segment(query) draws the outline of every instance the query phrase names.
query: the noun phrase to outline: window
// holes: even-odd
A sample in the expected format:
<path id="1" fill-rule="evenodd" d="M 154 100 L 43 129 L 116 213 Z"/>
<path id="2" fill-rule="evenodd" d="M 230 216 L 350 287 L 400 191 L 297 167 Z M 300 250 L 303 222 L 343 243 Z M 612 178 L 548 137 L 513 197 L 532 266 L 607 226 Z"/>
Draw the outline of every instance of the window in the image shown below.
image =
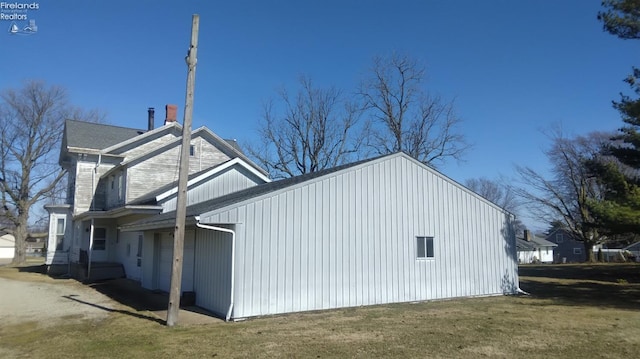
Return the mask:
<path id="1" fill-rule="evenodd" d="M 418 236 L 416 237 L 417 251 L 417 259 L 425 259 L 434 257 L 434 238 L 430 237 Z"/>
<path id="2" fill-rule="evenodd" d="M 93 250 L 106 250 L 106 228 L 95 228 L 94 231 Z"/>
<path id="3" fill-rule="evenodd" d="M 195 147 L 194 145 L 190 145 L 190 151 L 189 155 L 192 157 L 195 156 Z"/>
<path id="4" fill-rule="evenodd" d="M 65 225 L 65 218 L 57 218 L 56 227 L 56 245 L 55 249 L 58 250 L 63 250 L 64 241 Z"/>
<path id="5" fill-rule="evenodd" d="M 564 239 L 562 233 L 557 233 L 556 236 L 556 243 L 562 243 Z"/>
<path id="6" fill-rule="evenodd" d="M 573 248 L 573 253 L 577 255 L 582 254 L 582 249 L 580 248 Z"/>

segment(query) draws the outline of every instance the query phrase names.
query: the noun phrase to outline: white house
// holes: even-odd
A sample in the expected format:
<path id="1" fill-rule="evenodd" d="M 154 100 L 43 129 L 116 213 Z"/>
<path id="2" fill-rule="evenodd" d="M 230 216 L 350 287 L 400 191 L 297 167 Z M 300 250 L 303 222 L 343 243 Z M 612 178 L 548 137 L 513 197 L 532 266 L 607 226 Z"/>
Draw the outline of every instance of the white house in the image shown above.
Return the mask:
<path id="1" fill-rule="evenodd" d="M 553 263 L 554 259 L 554 249 L 558 245 L 534 234 L 531 234 L 529 230 L 525 230 L 523 236 L 516 239 L 516 243 L 518 256 L 518 262 L 523 264 L 534 263 Z"/>
<path id="2" fill-rule="evenodd" d="M 397 153 L 293 178 L 262 184 L 189 206 L 187 213 L 182 291 L 195 292 L 196 304 L 228 319 L 302 311 L 459 297 L 497 295 L 515 293 L 518 287 L 516 246 L 512 215 L 468 189 L 403 153 Z M 141 283 L 145 288 L 168 290 L 171 267 L 173 227 L 175 223 L 175 210 L 118 226 L 122 232 L 143 233 Z"/>
<path id="3" fill-rule="evenodd" d="M 13 259 L 15 251 L 15 239 L 13 235 L 4 232 L 0 232 L 0 259 Z"/>
<path id="4" fill-rule="evenodd" d="M 182 134 L 182 127 L 175 121 L 176 107 L 168 104 L 165 125 L 154 129 L 154 112 L 150 108 L 148 129 L 143 130 L 76 121 L 66 121 L 59 162 L 68 172 L 68 187 L 66 203 L 46 206 L 49 213 L 49 234 L 46 261 L 50 273 L 67 273 L 81 279 L 97 280 L 124 276 L 137 281 L 142 281 L 143 232 L 122 232 L 117 229 L 120 225 L 175 208 L 175 202 Z M 190 203 L 209 199 L 269 181 L 266 172 L 257 166 L 244 155 L 233 141 L 223 140 L 204 126 L 192 132 L 191 140 L 188 190 Z"/>

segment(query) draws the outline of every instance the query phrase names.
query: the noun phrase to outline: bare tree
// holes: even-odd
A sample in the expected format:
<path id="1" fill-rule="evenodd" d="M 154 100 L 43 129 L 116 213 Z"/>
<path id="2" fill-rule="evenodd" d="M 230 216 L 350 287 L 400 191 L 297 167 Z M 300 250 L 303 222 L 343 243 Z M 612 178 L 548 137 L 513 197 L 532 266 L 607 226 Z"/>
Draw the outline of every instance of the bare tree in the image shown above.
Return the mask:
<path id="1" fill-rule="evenodd" d="M 26 240 L 28 234 L 29 217 L 33 207 L 47 197 L 66 173 L 57 164 L 57 156 L 63 132 L 64 120 L 69 118 L 84 119 L 102 116 L 97 112 L 86 112 L 70 107 L 65 89 L 55 86 L 48 86 L 41 82 L 31 81 L 19 89 L 8 89 L 2 92 L 0 107 L 0 184 L 1 204 L 6 226 L 0 229 L 15 235 L 15 254 L 12 264 L 16 265 L 23 264 L 26 259 Z"/>
<path id="2" fill-rule="evenodd" d="M 431 95 L 422 88 L 425 71 L 416 61 L 408 57 L 395 54 L 389 57 L 378 57 L 374 59 L 370 77 L 361 84 L 359 94 L 363 101 L 363 106 L 370 121 L 367 145 L 379 154 L 383 154 L 403 151 L 422 162 L 434 166 L 450 158 L 459 159 L 468 147 L 462 134 L 456 131 L 461 121 L 455 114 L 453 102 L 445 102 L 440 97 Z"/>
<path id="3" fill-rule="evenodd" d="M 547 223 L 563 223 L 565 229 L 571 233 L 574 238 L 583 242 L 588 261 L 594 261 L 592 246 L 605 240 L 594 225 L 594 219 L 589 210 L 588 204 L 590 200 L 599 200 L 602 196 L 602 192 L 597 183 L 590 175 L 586 166 L 586 161 L 598 156 L 603 144 L 609 140 L 612 134 L 597 133 L 571 138 L 564 137 L 560 129 L 556 129 L 551 133 L 552 146 L 545 153 L 551 165 L 550 176 L 545 176 L 531 168 L 518 166 L 516 169 L 522 185 L 516 188 L 516 192 L 523 200 L 532 214 L 540 220 Z"/>
<path id="4" fill-rule="evenodd" d="M 492 180 L 482 177 L 480 178 L 473 178 L 465 180 L 465 186 L 467 187 L 481 196 L 513 214 L 517 215 L 520 204 L 519 199 L 512 187 L 508 184 L 504 183 L 504 180 Z M 523 224 L 521 220 L 517 218 L 511 222 L 516 234 L 522 234 L 527 227 Z"/>
<path id="5" fill-rule="evenodd" d="M 259 130 L 263 142 L 258 145 L 249 146 L 248 151 L 257 162 L 266 168 L 272 177 L 281 178 L 314 172 L 339 165 L 348 161 L 357 155 L 361 140 L 355 136 L 355 128 L 358 122 L 358 111 L 344 99 L 340 91 L 334 88 L 323 89 L 315 88 L 309 78 L 300 77 L 300 90 L 292 98 L 286 90 L 281 90 L 278 104 L 272 101 L 265 106 L 263 117 Z"/>
<path id="6" fill-rule="evenodd" d="M 485 178 L 473 178 L 465 181 L 465 186 L 472 190 L 483 197 L 501 207 L 515 214 L 519 205 L 517 196 L 511 187 L 498 181 L 492 180 Z"/>

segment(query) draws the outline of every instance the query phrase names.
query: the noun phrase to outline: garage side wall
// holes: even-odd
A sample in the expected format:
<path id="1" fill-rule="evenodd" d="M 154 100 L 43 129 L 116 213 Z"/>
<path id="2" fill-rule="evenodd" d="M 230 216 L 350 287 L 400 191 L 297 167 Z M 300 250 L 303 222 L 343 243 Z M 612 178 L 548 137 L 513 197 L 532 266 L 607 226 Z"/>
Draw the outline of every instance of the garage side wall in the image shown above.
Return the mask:
<path id="1" fill-rule="evenodd" d="M 404 156 L 394 156 L 309 181 L 282 191 L 202 216 L 203 223 L 237 223 L 236 276 L 234 318 L 311 310 L 456 297 L 494 295 L 513 292 L 518 288 L 515 241 L 511 226 L 512 216 L 447 178 Z M 417 236 L 433 237 L 433 258 L 417 259 Z"/>
<path id="2" fill-rule="evenodd" d="M 197 229 L 196 233 L 195 252 L 194 290 L 196 293 L 196 305 L 209 310 L 223 318 L 226 316 L 230 304 L 231 284 L 231 270 L 232 234 L 212 230 L 202 229 Z"/>

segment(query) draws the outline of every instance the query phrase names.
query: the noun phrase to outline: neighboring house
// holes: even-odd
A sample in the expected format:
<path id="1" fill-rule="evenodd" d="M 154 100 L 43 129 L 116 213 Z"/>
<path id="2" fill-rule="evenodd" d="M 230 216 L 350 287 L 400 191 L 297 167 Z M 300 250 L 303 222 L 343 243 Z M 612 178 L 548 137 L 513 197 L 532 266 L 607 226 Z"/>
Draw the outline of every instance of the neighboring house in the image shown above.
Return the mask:
<path id="1" fill-rule="evenodd" d="M 186 222 L 182 292 L 195 292 L 195 304 L 227 319 L 303 311 L 459 297 L 513 294 L 518 288 L 516 246 L 511 214 L 431 168 L 403 153 L 397 153 L 309 174 L 259 185 L 188 206 Z M 176 211 L 166 211 L 131 223 L 120 223 L 123 238 L 138 234 L 143 239 L 141 278 L 142 287 L 168 291 L 173 247 L 172 240 Z"/>
<path id="2" fill-rule="evenodd" d="M 554 248 L 554 262 L 559 263 L 567 263 L 584 262 L 586 259 L 586 254 L 584 248 L 584 243 L 575 239 L 574 235 L 568 231 L 563 229 L 557 229 L 549 234 L 546 239 L 558 246 Z"/>
<path id="3" fill-rule="evenodd" d="M 68 273 L 80 279 L 101 279 L 124 276 L 139 281 L 143 280 L 141 268 L 143 261 L 143 232 L 121 232 L 118 226 L 175 208 L 175 202 L 183 127 L 175 121 L 176 107 L 168 104 L 165 125 L 154 129 L 153 110 L 149 111 L 149 125 L 147 130 L 143 130 L 70 120 L 65 122 L 59 164 L 69 172 L 66 204 L 45 206 L 50 216 L 46 263 L 51 274 Z M 240 152 L 235 142 L 222 139 L 205 127 L 192 130 L 190 153 L 188 193 L 190 203 L 212 198 L 270 181 L 266 173 Z"/>
<path id="4" fill-rule="evenodd" d="M 555 243 L 548 241 L 543 238 L 531 233 L 527 230 L 525 230 L 522 237 L 516 237 L 516 243 L 518 255 L 518 262 L 523 264 L 536 263 L 552 263 L 554 260 L 554 248 L 558 246 Z"/>
<path id="5" fill-rule="evenodd" d="M 640 242 L 636 242 L 624 248 L 624 250 L 630 253 L 635 260 L 636 262 L 640 262 Z"/>
<path id="6" fill-rule="evenodd" d="M 640 242 L 625 246 L 624 243 L 617 242 L 607 243 L 593 246 L 594 255 L 599 259 L 601 256 L 603 262 L 624 262 L 630 260 L 637 261 L 640 254 Z"/>
<path id="7" fill-rule="evenodd" d="M 13 235 L 5 232 L 0 232 L 0 259 L 13 259 L 15 252 L 15 239 Z"/>

